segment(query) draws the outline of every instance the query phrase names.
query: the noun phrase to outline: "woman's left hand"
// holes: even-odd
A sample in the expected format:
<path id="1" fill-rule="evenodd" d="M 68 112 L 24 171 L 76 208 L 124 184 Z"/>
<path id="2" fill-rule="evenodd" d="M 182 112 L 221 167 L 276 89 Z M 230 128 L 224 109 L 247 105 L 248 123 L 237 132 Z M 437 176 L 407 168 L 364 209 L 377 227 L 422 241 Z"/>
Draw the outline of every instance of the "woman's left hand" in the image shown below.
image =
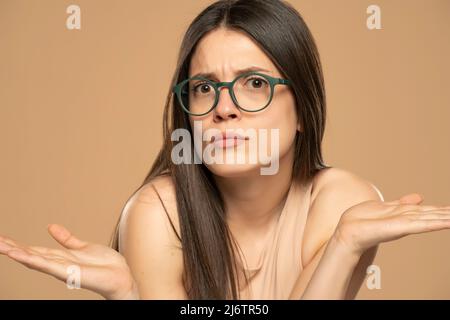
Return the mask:
<path id="1" fill-rule="evenodd" d="M 436 231 L 446 229 L 450 229 L 450 206 L 442 206 L 420 205 L 423 200 L 422 196 L 416 193 L 412 193 L 404 196 L 399 199 L 394 201 L 386 202 L 371 200 L 360 203 L 346 210 L 342 215 L 334 234 L 334 238 L 345 247 L 353 254 L 360 256 L 366 250 L 383 242 L 395 240 L 408 235 L 413 234 Z"/>

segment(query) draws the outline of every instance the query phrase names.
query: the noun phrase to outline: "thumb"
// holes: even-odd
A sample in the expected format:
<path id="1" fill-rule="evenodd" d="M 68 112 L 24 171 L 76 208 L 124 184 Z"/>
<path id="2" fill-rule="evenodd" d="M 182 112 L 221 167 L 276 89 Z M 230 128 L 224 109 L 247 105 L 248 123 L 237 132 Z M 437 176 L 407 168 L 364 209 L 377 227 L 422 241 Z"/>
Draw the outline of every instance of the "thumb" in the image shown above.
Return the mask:
<path id="1" fill-rule="evenodd" d="M 418 204 L 422 203 L 424 199 L 422 195 L 418 193 L 412 193 L 404 195 L 397 200 L 391 201 L 386 203 L 389 204 L 395 205 L 402 204 Z"/>
<path id="2" fill-rule="evenodd" d="M 57 224 L 49 224 L 47 227 L 50 234 L 56 241 L 65 247 L 69 249 L 80 249 L 87 245 L 88 243 L 77 238 L 71 234 L 69 230 L 67 230 L 64 226 Z"/>

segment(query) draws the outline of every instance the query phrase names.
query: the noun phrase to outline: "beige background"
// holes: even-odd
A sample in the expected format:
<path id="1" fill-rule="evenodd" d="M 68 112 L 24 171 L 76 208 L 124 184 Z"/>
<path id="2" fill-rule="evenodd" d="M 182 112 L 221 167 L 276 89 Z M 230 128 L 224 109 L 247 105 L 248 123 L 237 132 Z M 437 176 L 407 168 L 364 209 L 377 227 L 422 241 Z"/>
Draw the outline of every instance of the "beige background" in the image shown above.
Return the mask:
<path id="1" fill-rule="evenodd" d="M 210 1 L 176 1 L 44 0 L 38 1 L 0 0 L 0 178 L 0 233 L 33 245 L 58 246 L 46 233 L 46 223 L 61 222 L 80 237 L 90 241 L 107 244 L 123 204 L 145 176 L 161 144 L 161 122 L 163 106 L 181 38 L 189 23 Z M 450 0 L 397 0 L 291 1 L 300 11 L 316 38 L 324 67 L 328 102 L 328 120 L 323 147 L 326 163 L 352 171 L 368 179 L 380 188 L 387 200 L 415 191 L 424 194 L 426 204 L 450 204 L 450 61 Z M 381 269 L 381 290 L 368 290 L 364 285 L 357 298 L 450 299 L 450 230 L 412 236 L 382 245 L 375 262 Z M 98 299 L 99 295 L 83 290 L 68 290 L 63 283 L 0 256 L 0 299 L 77 299 L 81 298 Z M 382 30 L 368 30 L 366 26 L 366 9 L 371 3 L 381 6 Z M 74 3 L 81 7 L 81 30 L 68 30 L 65 26 L 67 6 Z"/>

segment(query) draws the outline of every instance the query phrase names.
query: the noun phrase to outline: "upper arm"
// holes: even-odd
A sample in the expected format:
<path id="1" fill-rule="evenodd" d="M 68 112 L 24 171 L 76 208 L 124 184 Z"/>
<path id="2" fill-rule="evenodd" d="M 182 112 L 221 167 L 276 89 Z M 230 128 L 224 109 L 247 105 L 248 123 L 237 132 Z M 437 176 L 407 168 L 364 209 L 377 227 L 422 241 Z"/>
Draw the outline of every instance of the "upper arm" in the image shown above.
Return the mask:
<path id="1" fill-rule="evenodd" d="M 351 207 L 359 203 L 370 200 L 384 201 L 381 192 L 370 182 L 352 173 L 341 169 L 331 168 L 327 173 L 320 173 L 324 176 L 318 177 L 316 192 L 311 203 L 308 216 L 308 228 L 305 228 L 304 240 L 302 252 L 303 269 L 296 282 L 291 293 L 291 297 L 300 297 L 307 286 L 324 252 L 329 240 L 333 235 L 336 227 L 342 214 Z M 373 262 L 377 250 L 377 246 L 366 251 L 361 257 L 355 269 L 347 291 L 347 298 L 353 299 L 357 293 L 365 277 L 366 268 Z"/>
<path id="2" fill-rule="evenodd" d="M 141 299 L 186 299 L 186 293 L 182 282 L 183 264 L 182 251 L 174 231 L 170 223 L 168 215 L 152 185 L 147 185 L 137 192 L 126 204 L 120 223 L 119 250 L 125 257 L 138 287 Z"/>

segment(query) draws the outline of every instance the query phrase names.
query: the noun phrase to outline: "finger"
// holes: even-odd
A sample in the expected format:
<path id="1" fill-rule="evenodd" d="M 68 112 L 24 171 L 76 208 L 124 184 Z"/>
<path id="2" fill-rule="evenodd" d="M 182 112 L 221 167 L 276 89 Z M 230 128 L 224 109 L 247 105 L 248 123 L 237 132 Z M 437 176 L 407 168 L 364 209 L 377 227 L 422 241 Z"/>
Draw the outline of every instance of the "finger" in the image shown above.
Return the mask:
<path id="1" fill-rule="evenodd" d="M 63 259 L 72 260 L 76 257 L 68 251 L 66 251 L 37 246 L 29 246 L 17 243 L 17 242 L 7 237 L 0 236 L 0 253 L 5 254 L 8 250 L 17 249 L 24 251 L 29 254 L 33 254 L 42 256 L 49 259 L 59 259 L 57 258 Z"/>
<path id="2" fill-rule="evenodd" d="M 49 253 L 47 249 L 45 253 L 44 250 L 35 250 L 35 248 L 40 248 L 38 247 L 32 247 L 20 244 L 10 238 L 2 237 L 2 239 L 0 242 L 1 246 L 0 247 L 0 252 L 2 252 L 6 255 L 6 251 L 13 249 L 20 249 L 25 251 L 29 253 L 45 255 L 47 256 Z"/>
<path id="3" fill-rule="evenodd" d="M 61 250 L 44 247 L 38 246 L 31 246 L 26 249 L 28 249 L 32 251 L 32 252 L 40 254 L 50 258 L 57 258 L 72 259 L 74 258 L 73 254 L 72 254 L 68 251 Z"/>
<path id="4" fill-rule="evenodd" d="M 390 205 L 386 206 L 384 210 L 380 210 L 375 214 L 379 217 L 382 218 L 406 215 L 407 214 L 412 214 L 417 213 L 421 211 L 422 206 L 415 204 L 388 204 Z M 436 208 L 432 207 L 428 209 L 434 209 Z M 392 203 L 394 202 L 389 202 Z"/>
<path id="5" fill-rule="evenodd" d="M 62 261 L 58 262 L 48 259 L 42 256 L 31 254 L 23 250 L 19 249 L 13 249 L 7 252 L 7 254 L 9 257 L 25 266 L 30 269 L 36 270 L 51 275 L 60 280 L 66 280 L 66 265 Z"/>
<path id="6" fill-rule="evenodd" d="M 2 247 L 4 248 L 15 249 L 20 249 L 24 250 L 29 249 L 24 245 L 20 244 L 15 241 L 11 239 L 6 237 L 2 237 L 2 238 L 0 241 L 3 245 Z"/>
<path id="7" fill-rule="evenodd" d="M 69 230 L 62 226 L 57 224 L 51 224 L 48 226 L 48 230 L 51 236 L 58 242 L 65 247 L 69 249 L 80 249 L 86 246 L 88 243 L 77 238 L 71 234 Z"/>
<path id="8" fill-rule="evenodd" d="M 439 213 L 450 213 L 450 208 L 431 206 L 411 206 L 407 205 L 409 206 L 402 206 L 398 208 L 402 212 L 399 214 L 419 214 L 434 213 L 432 212 Z"/>
<path id="9" fill-rule="evenodd" d="M 385 202 L 385 204 L 391 205 L 410 204 L 418 204 L 422 203 L 424 199 L 422 195 L 418 193 L 411 193 L 403 196 L 396 200 L 392 201 Z"/>
<path id="10" fill-rule="evenodd" d="M 12 247 L 6 243 L 0 241 L 0 254 L 6 254 L 6 252 L 12 249 Z"/>
<path id="11" fill-rule="evenodd" d="M 429 220 L 446 219 L 450 219 L 450 213 L 441 211 L 443 212 L 423 213 L 421 213 L 407 214 L 408 217 L 412 219 L 423 220 Z"/>
<path id="12" fill-rule="evenodd" d="M 396 216 L 398 217 L 391 218 L 381 222 L 379 229 L 380 237 L 384 239 L 383 241 L 389 241 L 401 238 L 410 234 L 423 233 L 425 232 L 436 231 L 444 229 L 450 229 L 450 219 L 419 219 L 412 216 Z"/>
<path id="13" fill-rule="evenodd" d="M 450 207 L 437 206 L 431 205 L 404 204 L 399 204 L 395 205 L 389 205 L 386 211 L 382 211 L 378 212 L 379 217 L 382 217 L 398 215 L 403 215 L 423 213 L 435 211 L 443 211 L 443 213 L 450 212 Z"/>
<path id="14" fill-rule="evenodd" d="M 442 206 L 426 205 L 422 205 L 420 206 L 419 207 L 419 211 L 425 212 L 428 211 L 436 210 L 441 211 L 443 210 L 444 211 L 450 212 L 450 206 Z"/>
<path id="15" fill-rule="evenodd" d="M 424 199 L 422 195 L 417 193 L 413 193 L 409 194 L 402 196 L 399 200 L 401 204 L 418 204 L 422 203 Z"/>
<path id="16" fill-rule="evenodd" d="M 13 246 L 3 242 L 0 242 L 0 253 L 3 254 L 7 255 L 8 251 L 9 251 L 13 250 L 22 252 L 23 251 L 29 254 L 39 255 L 49 259 L 56 258 L 62 258 L 66 259 L 67 258 L 61 255 L 50 254 L 49 252 L 42 250 L 36 250 L 37 247 L 33 247 Z"/>
<path id="17" fill-rule="evenodd" d="M 418 219 L 410 222 L 409 226 L 407 226 L 407 232 L 410 234 L 414 234 L 428 232 L 437 231 L 445 229 L 450 229 L 450 219 L 440 219 L 424 220 L 420 220 Z"/>
<path id="18" fill-rule="evenodd" d="M 13 240 L 7 237 L 1 237 L 0 242 L 7 244 L 11 246 L 15 246 L 13 247 L 19 246 L 16 241 Z"/>

